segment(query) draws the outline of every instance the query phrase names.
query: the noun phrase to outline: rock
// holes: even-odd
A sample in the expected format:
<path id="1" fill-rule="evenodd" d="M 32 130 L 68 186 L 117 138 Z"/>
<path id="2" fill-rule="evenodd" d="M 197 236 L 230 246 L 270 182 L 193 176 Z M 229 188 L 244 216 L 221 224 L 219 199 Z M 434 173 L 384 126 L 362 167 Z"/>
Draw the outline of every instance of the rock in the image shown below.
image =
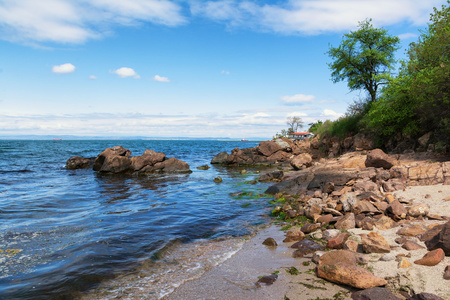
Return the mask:
<path id="1" fill-rule="evenodd" d="M 294 252 L 293 256 L 296 257 L 304 257 L 304 256 L 314 252 L 324 250 L 324 247 L 316 242 L 306 239 L 292 245 L 291 248 L 293 248 L 298 249 Z"/>
<path id="2" fill-rule="evenodd" d="M 351 293 L 351 298 L 354 300 L 401 300 L 401 298 L 395 296 L 389 289 L 385 288 L 378 287 L 374 287 L 374 288 L 367 289 Z"/>
<path id="3" fill-rule="evenodd" d="M 432 132 L 429 132 L 425 134 L 418 139 L 418 143 L 423 147 L 426 147 L 429 141 L 432 134 Z"/>
<path id="4" fill-rule="evenodd" d="M 364 200 L 356 203 L 353 207 L 353 212 L 356 214 L 379 214 L 380 212 L 372 203 L 366 200 Z"/>
<path id="5" fill-rule="evenodd" d="M 274 283 L 277 280 L 278 276 L 279 275 L 273 274 L 272 275 L 264 276 L 260 278 L 257 282 L 257 284 L 261 284 L 262 283 L 266 285 L 270 285 Z"/>
<path id="6" fill-rule="evenodd" d="M 215 180 L 212 180 L 216 183 L 222 183 L 223 181 L 223 179 L 219 176 L 213 179 Z"/>
<path id="7" fill-rule="evenodd" d="M 364 179 L 360 180 L 358 180 L 354 185 L 354 190 L 366 192 L 374 192 L 378 190 L 379 189 L 378 185 L 374 182 L 367 178 Z"/>
<path id="8" fill-rule="evenodd" d="M 326 182 L 322 188 L 322 192 L 325 193 L 330 194 L 335 190 L 335 186 L 333 182 L 327 182 L 327 184 Z"/>
<path id="9" fill-rule="evenodd" d="M 444 299 L 436 295 L 429 293 L 419 293 L 421 294 L 416 294 L 408 298 L 407 300 L 444 300 Z"/>
<path id="10" fill-rule="evenodd" d="M 407 215 L 408 211 L 407 210 L 398 200 L 394 200 L 394 201 L 390 203 L 386 210 L 387 214 L 393 216 L 391 217 L 395 220 L 405 219 Z"/>
<path id="11" fill-rule="evenodd" d="M 421 249 L 426 248 L 413 241 L 409 240 L 402 245 L 402 248 L 409 251 Z"/>
<path id="12" fill-rule="evenodd" d="M 350 234 L 348 233 L 341 233 L 334 237 L 328 240 L 327 247 L 327 248 L 334 249 L 342 249 L 344 246 L 344 244 L 350 236 Z"/>
<path id="13" fill-rule="evenodd" d="M 350 229 L 355 228 L 355 216 L 353 213 L 349 213 L 345 215 L 338 220 L 335 225 L 335 228 L 341 230 L 346 230 Z"/>
<path id="14" fill-rule="evenodd" d="M 177 158 L 172 157 L 172 158 L 167 159 L 162 162 L 154 164 L 154 168 L 159 172 L 176 173 L 186 173 L 191 172 L 189 165 L 185 162 L 177 159 Z"/>
<path id="15" fill-rule="evenodd" d="M 343 216 L 343 214 L 335 209 L 330 208 L 326 207 L 323 207 L 322 210 L 324 213 L 328 213 L 334 216 Z"/>
<path id="16" fill-rule="evenodd" d="M 445 268 L 444 272 L 443 279 L 448 280 L 450 280 L 450 265 L 449 265 Z"/>
<path id="17" fill-rule="evenodd" d="M 405 226 L 399 230 L 397 232 L 398 235 L 412 236 L 416 236 L 425 232 L 425 230 L 423 226 L 420 224 L 416 223 L 414 224 L 410 224 Z"/>
<path id="18" fill-rule="evenodd" d="M 370 232 L 370 233 L 366 235 L 362 235 L 362 243 L 364 252 L 369 253 L 389 253 L 390 251 L 390 245 L 382 235 L 376 232 Z"/>
<path id="19" fill-rule="evenodd" d="M 332 282 L 348 285 L 357 288 L 362 289 L 366 289 L 374 287 L 386 285 L 387 281 L 381 278 L 376 277 L 368 270 L 358 266 L 339 262 L 334 264 L 320 264 L 317 268 L 317 276 L 325 279 Z"/>
<path id="20" fill-rule="evenodd" d="M 276 247 L 278 246 L 276 241 L 273 238 L 269 237 L 270 238 L 266 238 L 263 242 L 262 244 L 270 247 Z"/>
<path id="21" fill-rule="evenodd" d="M 413 217 L 417 217 L 421 216 L 423 217 L 428 215 L 430 211 L 430 207 L 426 204 L 422 204 L 415 205 L 410 208 L 408 212 L 409 215 Z"/>
<path id="22" fill-rule="evenodd" d="M 390 218 L 386 216 L 382 216 L 382 217 L 375 221 L 374 223 L 375 227 L 376 227 L 381 230 L 386 230 L 395 227 L 396 225 L 395 221 L 394 221 Z"/>
<path id="23" fill-rule="evenodd" d="M 131 159 L 131 167 L 133 171 L 140 171 L 146 167 L 150 166 L 154 166 L 156 164 L 164 161 L 166 157 L 164 153 L 156 152 L 152 150 L 145 150 L 143 154 L 144 155 L 133 157 Z"/>
<path id="24" fill-rule="evenodd" d="M 402 257 L 398 265 L 398 268 L 408 268 L 412 266 L 412 264 L 404 257 Z"/>
<path id="25" fill-rule="evenodd" d="M 129 158 L 132 152 L 126 149 L 121 146 L 116 146 L 114 147 L 105 149 L 103 152 L 98 155 L 94 162 L 93 169 L 95 171 L 107 173 L 119 173 L 127 171 L 131 167 L 131 162 Z"/>
<path id="26" fill-rule="evenodd" d="M 77 156 L 76 156 L 69 158 L 66 163 L 66 168 L 71 170 L 88 168 L 92 167 L 94 163 L 95 159 L 96 158 L 85 158 Z"/>
<path id="27" fill-rule="evenodd" d="M 203 165 L 196 168 L 199 170 L 208 170 L 210 167 L 207 165 Z"/>
<path id="28" fill-rule="evenodd" d="M 358 200 L 354 192 L 347 192 L 340 197 L 339 201 L 342 203 L 344 212 L 348 212 L 352 210 L 353 206 L 358 202 Z"/>
<path id="29" fill-rule="evenodd" d="M 211 164 L 226 164 L 228 161 L 229 154 L 228 156 L 227 152 L 222 152 L 213 157 L 212 161 L 211 159 Z"/>
<path id="30" fill-rule="evenodd" d="M 334 229 L 328 229 L 323 231 L 323 238 L 325 241 L 329 241 L 331 239 L 335 237 L 341 233 L 340 230 Z"/>
<path id="31" fill-rule="evenodd" d="M 296 228 L 298 229 L 292 229 L 287 231 L 286 233 L 286 237 L 283 241 L 283 242 L 287 242 L 300 241 L 304 239 L 305 235 L 301 230 L 301 229 Z"/>
<path id="32" fill-rule="evenodd" d="M 282 149 L 282 147 L 275 142 L 273 141 L 263 141 L 256 147 L 256 151 L 261 154 L 267 157 L 271 156 L 273 154 Z"/>
<path id="33" fill-rule="evenodd" d="M 321 215 L 317 220 L 317 222 L 323 225 L 325 224 L 329 224 L 333 219 L 333 215 L 331 214 L 327 214 L 325 215 Z"/>
<path id="34" fill-rule="evenodd" d="M 311 166 L 312 162 L 312 157 L 307 153 L 303 153 L 296 156 L 292 159 L 290 163 L 292 167 L 296 170 L 300 170 L 306 167 L 307 167 Z"/>
<path id="35" fill-rule="evenodd" d="M 439 163 L 423 163 L 415 167 L 408 168 L 408 185 L 433 185 L 445 182 L 444 181 L 444 177 L 442 165 Z"/>
<path id="36" fill-rule="evenodd" d="M 445 224 L 440 224 L 429 229 L 425 232 L 419 236 L 419 239 L 424 242 L 426 243 L 431 241 L 432 239 L 436 238 L 438 239 L 437 235 L 439 235 L 443 228 L 444 228 Z M 427 246 L 428 248 L 428 245 Z"/>
<path id="37" fill-rule="evenodd" d="M 366 167 L 371 167 L 389 169 L 394 165 L 394 161 L 385 153 L 380 149 L 375 149 L 368 152 L 365 164 Z"/>
<path id="38" fill-rule="evenodd" d="M 392 253 L 388 253 L 384 255 L 380 258 L 380 261 L 391 261 L 395 260 L 396 256 Z"/>
<path id="39" fill-rule="evenodd" d="M 311 233 L 310 232 L 310 237 L 313 239 L 317 240 L 321 240 L 323 237 L 322 231 L 319 229 L 315 231 Z"/>
<path id="40" fill-rule="evenodd" d="M 445 223 L 441 230 L 430 240 L 425 242 L 426 246 L 427 246 L 428 250 L 432 250 L 440 248 L 444 251 L 445 255 L 450 256 L 450 221 L 446 223 Z M 439 230 L 439 226 L 437 230 Z"/>
<path id="41" fill-rule="evenodd" d="M 280 170 L 281 171 L 276 171 L 268 173 L 265 173 L 260 176 L 258 180 L 261 181 L 265 181 L 276 180 L 280 180 L 283 178 L 284 174 L 284 172 Z"/>
<path id="42" fill-rule="evenodd" d="M 327 252 L 320 256 L 318 264 L 327 265 L 331 265 L 337 263 L 342 263 L 346 264 L 355 265 L 357 264 L 357 257 L 355 253 L 351 251 L 345 250 L 333 250 L 328 252 Z"/>
<path id="43" fill-rule="evenodd" d="M 373 139 L 369 138 L 369 137 L 362 133 L 357 133 L 353 138 L 353 146 L 357 151 L 366 150 L 370 150 L 374 148 L 374 143 Z"/>
<path id="44" fill-rule="evenodd" d="M 435 250 L 433 250 L 424 255 L 422 259 L 417 260 L 413 263 L 420 265 L 431 266 L 435 266 L 445 258 L 445 254 L 443 250 L 439 248 Z"/>
<path id="45" fill-rule="evenodd" d="M 278 144 L 281 148 L 283 150 L 288 152 L 292 151 L 292 147 L 293 143 L 292 145 L 287 141 L 280 138 L 277 139 L 276 138 L 274 142 Z"/>
<path id="46" fill-rule="evenodd" d="M 319 227 L 320 229 L 320 224 L 310 223 L 306 223 L 303 227 L 302 225 L 301 231 L 305 233 L 306 234 L 310 233 L 317 230 Z"/>
<path id="47" fill-rule="evenodd" d="M 357 252 L 358 250 L 359 244 L 358 242 L 353 240 L 349 240 L 347 239 L 344 244 L 343 247 L 344 250 L 348 250 L 353 252 Z"/>
<path id="48" fill-rule="evenodd" d="M 391 194 L 386 194 L 385 197 L 385 201 L 390 204 L 391 203 L 396 200 L 394 196 Z"/>

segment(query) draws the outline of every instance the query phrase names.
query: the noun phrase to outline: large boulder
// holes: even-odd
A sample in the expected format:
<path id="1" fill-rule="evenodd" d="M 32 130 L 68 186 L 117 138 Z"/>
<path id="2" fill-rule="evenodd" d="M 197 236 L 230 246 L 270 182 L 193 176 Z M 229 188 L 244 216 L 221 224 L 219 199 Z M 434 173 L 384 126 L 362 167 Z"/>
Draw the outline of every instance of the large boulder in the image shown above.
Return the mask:
<path id="1" fill-rule="evenodd" d="M 268 157 L 275 153 L 276 152 L 281 150 L 282 148 L 280 145 L 273 141 L 263 141 L 256 147 L 256 151 L 260 154 L 264 156 Z"/>
<path id="2" fill-rule="evenodd" d="M 147 150 L 146 149 L 143 155 L 134 157 L 131 158 L 131 167 L 135 172 L 140 170 L 149 165 L 153 165 L 160 162 L 164 161 L 166 157 L 164 153 L 156 152 L 152 150 Z"/>
<path id="3" fill-rule="evenodd" d="M 131 154 L 131 151 L 120 146 L 116 146 L 114 147 L 108 148 L 98 155 L 94 162 L 93 169 L 95 171 L 103 172 L 108 173 L 119 173 L 127 171 L 131 165 L 131 160 L 130 162 L 129 158 Z"/>
<path id="4" fill-rule="evenodd" d="M 155 169 L 159 171 L 160 172 L 167 172 L 171 173 L 174 172 L 178 173 L 191 172 L 189 165 L 185 162 L 172 157 L 159 163 L 155 164 Z"/>
<path id="5" fill-rule="evenodd" d="M 368 153 L 366 158 L 365 165 L 367 167 L 371 167 L 389 169 L 394 165 L 394 160 L 385 153 L 380 149 L 374 149 Z"/>
<path id="6" fill-rule="evenodd" d="M 367 269 L 357 266 L 355 253 L 347 250 L 335 250 L 326 253 L 320 257 L 318 266 L 317 267 L 317 276 L 332 282 L 347 285 L 361 289 L 366 289 L 386 285 L 387 281 L 374 275 Z"/>
<path id="7" fill-rule="evenodd" d="M 228 160 L 228 156 L 227 152 L 222 152 L 213 157 L 212 161 L 211 159 L 211 164 L 226 164 Z"/>
<path id="8" fill-rule="evenodd" d="M 312 156 L 307 153 L 303 153 L 296 156 L 292 159 L 290 163 L 292 167 L 296 170 L 300 170 L 306 167 L 307 167 L 311 166 L 312 162 Z"/>

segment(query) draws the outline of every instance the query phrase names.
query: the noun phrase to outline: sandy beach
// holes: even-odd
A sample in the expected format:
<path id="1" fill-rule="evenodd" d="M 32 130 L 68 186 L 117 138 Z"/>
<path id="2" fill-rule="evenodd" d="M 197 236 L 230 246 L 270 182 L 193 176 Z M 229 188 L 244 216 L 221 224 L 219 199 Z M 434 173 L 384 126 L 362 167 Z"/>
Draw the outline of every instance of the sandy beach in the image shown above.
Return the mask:
<path id="1" fill-rule="evenodd" d="M 262 230 L 254 237 L 245 243 L 241 249 L 225 262 L 211 269 L 198 279 L 187 282 L 163 299 L 165 300 L 186 299 L 253 299 L 349 299 L 352 291 L 356 289 L 327 282 L 315 276 L 314 269 L 316 265 L 311 260 L 311 255 L 304 258 L 292 258 L 293 251 L 290 247 L 291 243 L 283 243 L 284 232 L 280 230 L 280 226 L 274 225 Z M 370 257 L 370 261 L 367 266 L 376 276 L 384 278 L 388 281 L 387 287 L 391 289 L 407 288 L 416 293 L 424 292 L 433 293 L 445 299 L 450 299 L 449 282 L 442 279 L 444 268 L 450 264 L 450 258 L 447 257 L 436 266 L 432 267 L 417 265 L 412 263 L 423 256 L 428 251 L 424 249 L 410 251 L 404 250 L 394 240 L 400 227 L 385 230 L 373 229 L 385 237 L 391 247 L 391 253 L 395 255 L 410 252 L 412 256 L 408 259 L 412 264 L 411 268 L 399 269 L 397 261 L 378 261 L 383 254 L 363 254 Z M 394 192 L 395 196 L 410 200 L 410 204 L 427 203 L 430 207 L 430 213 L 442 216 L 450 216 L 450 202 L 443 200 L 450 196 L 450 185 L 441 185 L 408 187 L 403 191 Z M 259 277 L 272 274 L 277 272 L 278 278 L 272 285 L 258 287 L 256 283 Z M 278 244 L 277 248 L 261 245 L 268 236 L 274 238 Z M 428 226 L 433 224 L 444 223 L 444 221 L 424 220 L 420 222 Z M 356 235 L 369 232 L 356 228 L 348 231 Z M 287 269 L 294 267 L 299 271 L 298 275 L 288 274 Z"/>

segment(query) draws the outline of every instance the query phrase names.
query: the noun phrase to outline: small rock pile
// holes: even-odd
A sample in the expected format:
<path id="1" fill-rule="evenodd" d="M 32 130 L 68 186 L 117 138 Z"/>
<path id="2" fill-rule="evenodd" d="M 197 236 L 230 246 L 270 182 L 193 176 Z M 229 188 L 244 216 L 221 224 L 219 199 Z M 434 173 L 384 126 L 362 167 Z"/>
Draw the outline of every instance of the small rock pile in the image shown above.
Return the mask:
<path id="1" fill-rule="evenodd" d="M 173 172 L 182 173 L 191 172 L 189 165 L 187 163 L 175 158 L 167 158 L 165 154 L 148 149 L 140 156 L 131 157 L 131 151 L 120 146 L 116 146 L 111 148 L 107 148 L 94 159 L 92 158 L 83 158 L 76 156 L 68 159 L 66 166 L 69 169 L 87 168 L 92 167 L 94 171 L 102 173 L 116 174 L 121 173 L 140 174 L 144 174 L 162 172 Z"/>
<path id="2" fill-rule="evenodd" d="M 223 152 L 219 153 L 212 159 L 211 164 L 220 164 L 229 166 L 250 165 L 259 165 L 283 163 L 288 163 L 298 155 L 308 152 L 314 152 L 317 157 L 319 154 L 318 150 L 312 151 L 309 142 L 299 142 L 284 138 L 280 138 L 273 141 L 262 141 L 258 147 L 241 149 L 237 148 L 233 149 L 230 154 Z"/>

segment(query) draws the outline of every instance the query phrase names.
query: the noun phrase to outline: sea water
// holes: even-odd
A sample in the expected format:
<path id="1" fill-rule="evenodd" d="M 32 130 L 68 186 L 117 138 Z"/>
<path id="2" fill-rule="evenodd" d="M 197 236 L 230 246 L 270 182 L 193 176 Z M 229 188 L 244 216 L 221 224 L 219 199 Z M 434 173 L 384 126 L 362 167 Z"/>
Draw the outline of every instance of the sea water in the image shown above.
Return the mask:
<path id="1" fill-rule="evenodd" d="M 256 225 L 268 222 L 268 198 L 261 195 L 268 185 L 254 182 L 258 171 L 252 168 L 248 175 L 241 175 L 240 169 L 213 166 L 208 170 L 197 170 L 198 166 L 209 164 L 213 156 L 222 151 L 230 152 L 235 147 L 244 148 L 257 146 L 258 142 L 191 140 L 149 140 L 41 141 L 0 140 L 0 265 L 0 299 L 70 299 L 75 298 L 96 299 L 157 299 L 169 293 L 185 281 L 200 276 L 203 272 L 226 259 L 240 248 L 245 236 L 253 232 Z M 119 144 L 132 151 L 132 156 L 141 155 L 147 148 L 187 162 L 193 172 L 189 174 L 160 174 L 133 176 L 99 174 L 91 169 L 69 170 L 65 168 L 65 161 L 72 156 L 95 157 L 105 149 Z M 219 175 L 224 183 L 218 184 L 212 180 Z"/>

